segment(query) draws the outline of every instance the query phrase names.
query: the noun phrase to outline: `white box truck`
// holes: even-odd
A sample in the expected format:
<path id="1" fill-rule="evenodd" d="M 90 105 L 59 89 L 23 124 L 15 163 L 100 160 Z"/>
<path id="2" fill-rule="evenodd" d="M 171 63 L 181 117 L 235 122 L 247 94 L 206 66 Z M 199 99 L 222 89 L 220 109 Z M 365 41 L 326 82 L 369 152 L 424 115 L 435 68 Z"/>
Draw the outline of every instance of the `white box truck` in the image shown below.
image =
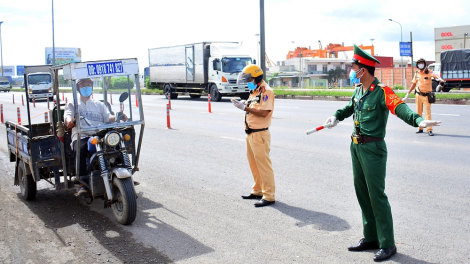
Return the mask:
<path id="1" fill-rule="evenodd" d="M 51 69 L 51 65 L 45 65 L 43 66 L 25 66 L 25 72 L 27 75 L 27 85 L 29 101 L 32 102 L 33 98 L 36 100 L 39 99 L 45 99 L 49 98 L 50 102 L 53 100 L 53 96 L 52 89 L 53 81 Z"/>
<path id="2" fill-rule="evenodd" d="M 0 91 L 9 92 L 11 87 L 11 85 L 10 81 L 8 77 L 0 77 Z"/>
<path id="3" fill-rule="evenodd" d="M 243 99 L 248 99 L 249 95 L 249 90 L 246 84 L 241 85 L 237 84 L 237 78 L 242 69 L 247 65 L 255 63 L 249 55 L 244 50 L 238 42 L 204 42 L 192 44 L 149 49 L 149 75 L 151 84 L 159 84 L 163 89 L 166 97 L 170 94 L 172 99 L 176 99 L 179 94 L 188 94 L 192 98 L 198 98 L 205 94 L 210 94 L 213 101 L 220 101 L 223 96 L 238 96 Z"/>

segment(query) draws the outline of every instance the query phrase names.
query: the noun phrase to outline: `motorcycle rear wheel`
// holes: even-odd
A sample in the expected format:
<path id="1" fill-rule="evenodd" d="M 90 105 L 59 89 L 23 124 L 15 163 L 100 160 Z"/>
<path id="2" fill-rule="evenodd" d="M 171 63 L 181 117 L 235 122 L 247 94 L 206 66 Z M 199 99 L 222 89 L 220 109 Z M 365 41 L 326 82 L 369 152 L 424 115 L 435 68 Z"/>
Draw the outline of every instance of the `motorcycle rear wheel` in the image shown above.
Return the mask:
<path id="1" fill-rule="evenodd" d="M 113 212 L 118 222 L 124 225 L 129 225 L 135 220 L 137 211 L 136 197 L 133 185 L 131 178 L 126 178 L 122 179 L 115 177 L 113 180 L 112 193 L 113 191 L 113 199 L 117 201 L 111 205 Z"/>

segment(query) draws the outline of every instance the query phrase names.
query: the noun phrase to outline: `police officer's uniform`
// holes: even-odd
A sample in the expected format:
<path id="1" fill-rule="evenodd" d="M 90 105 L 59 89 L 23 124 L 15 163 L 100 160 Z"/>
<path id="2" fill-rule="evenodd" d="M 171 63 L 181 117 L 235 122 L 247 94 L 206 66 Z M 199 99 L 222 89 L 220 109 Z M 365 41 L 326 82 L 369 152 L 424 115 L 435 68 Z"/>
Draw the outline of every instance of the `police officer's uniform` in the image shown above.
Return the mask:
<path id="1" fill-rule="evenodd" d="M 425 69 L 424 71 L 417 70 L 412 81 L 412 83 L 417 85 L 416 90 L 416 94 L 415 98 L 417 113 L 421 116 L 423 116 L 423 106 L 424 104 L 425 116 L 425 120 L 432 120 L 431 113 L 431 104 L 428 100 L 428 94 L 432 92 L 432 78 L 435 74 L 429 69 L 427 74 Z M 431 126 L 427 128 L 428 132 L 433 130 Z"/>
<path id="2" fill-rule="evenodd" d="M 259 87 L 252 92 L 248 100 L 249 104 L 245 107 L 270 111 L 266 117 L 260 117 L 247 112 L 245 118 L 246 143 L 247 149 L 247 156 L 254 180 L 254 184 L 252 188 L 252 194 L 258 196 L 263 196 L 263 199 L 267 201 L 275 201 L 275 187 L 274 174 L 271 161 L 269 156 L 271 139 L 269 129 L 274 108 L 274 92 L 264 80 L 259 85 Z"/>

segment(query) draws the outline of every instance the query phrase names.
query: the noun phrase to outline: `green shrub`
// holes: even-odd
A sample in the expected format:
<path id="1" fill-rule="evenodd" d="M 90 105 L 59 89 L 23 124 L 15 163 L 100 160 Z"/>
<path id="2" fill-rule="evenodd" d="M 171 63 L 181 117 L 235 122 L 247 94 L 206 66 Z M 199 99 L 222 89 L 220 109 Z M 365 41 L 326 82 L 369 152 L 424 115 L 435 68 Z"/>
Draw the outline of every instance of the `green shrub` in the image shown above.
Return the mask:
<path id="1" fill-rule="evenodd" d="M 401 85 L 394 85 L 392 89 L 395 90 L 406 90 L 407 88 Z"/>
<path id="2" fill-rule="evenodd" d="M 160 85 L 156 84 L 157 85 L 153 84 L 150 84 L 150 79 L 148 76 L 145 81 L 145 87 L 148 89 L 161 89 Z"/>
<path id="3" fill-rule="evenodd" d="M 129 88 L 132 89 L 134 85 L 134 83 L 133 79 L 130 78 L 129 81 L 129 86 L 131 87 L 128 87 L 128 78 L 125 76 L 121 76 L 123 77 L 115 77 L 111 78 L 110 86 L 109 89 L 125 89 Z"/>

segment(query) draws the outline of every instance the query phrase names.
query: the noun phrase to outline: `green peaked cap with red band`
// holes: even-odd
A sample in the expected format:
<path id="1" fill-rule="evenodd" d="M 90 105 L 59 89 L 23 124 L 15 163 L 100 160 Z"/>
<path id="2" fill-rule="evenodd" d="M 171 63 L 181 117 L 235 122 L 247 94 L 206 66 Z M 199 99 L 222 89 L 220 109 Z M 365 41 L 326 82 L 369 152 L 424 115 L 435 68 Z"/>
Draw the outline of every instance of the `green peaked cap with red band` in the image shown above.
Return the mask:
<path id="1" fill-rule="evenodd" d="M 374 67 L 376 66 L 376 63 L 380 64 L 380 61 L 379 61 L 371 55 L 368 53 L 367 53 L 358 46 L 355 44 L 353 44 L 354 48 L 354 55 L 352 59 L 353 64 L 354 63 L 358 63 L 369 66 Z"/>

